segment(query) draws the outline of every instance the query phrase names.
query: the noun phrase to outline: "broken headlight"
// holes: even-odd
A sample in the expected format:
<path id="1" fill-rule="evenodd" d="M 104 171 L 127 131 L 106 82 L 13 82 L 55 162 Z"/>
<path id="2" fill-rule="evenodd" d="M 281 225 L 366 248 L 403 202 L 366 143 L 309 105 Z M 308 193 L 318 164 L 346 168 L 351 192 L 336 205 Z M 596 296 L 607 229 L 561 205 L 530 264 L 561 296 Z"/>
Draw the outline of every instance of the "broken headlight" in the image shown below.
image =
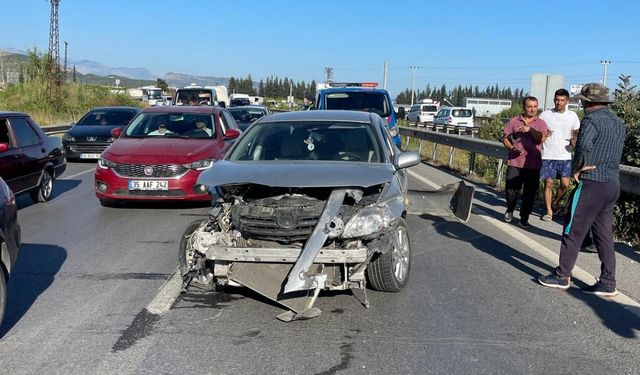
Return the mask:
<path id="1" fill-rule="evenodd" d="M 362 209 L 351 218 L 346 225 L 341 237 L 346 238 L 364 237 L 379 232 L 384 229 L 388 228 L 392 220 L 391 211 L 386 207 L 382 208 L 378 207 L 366 207 Z"/>

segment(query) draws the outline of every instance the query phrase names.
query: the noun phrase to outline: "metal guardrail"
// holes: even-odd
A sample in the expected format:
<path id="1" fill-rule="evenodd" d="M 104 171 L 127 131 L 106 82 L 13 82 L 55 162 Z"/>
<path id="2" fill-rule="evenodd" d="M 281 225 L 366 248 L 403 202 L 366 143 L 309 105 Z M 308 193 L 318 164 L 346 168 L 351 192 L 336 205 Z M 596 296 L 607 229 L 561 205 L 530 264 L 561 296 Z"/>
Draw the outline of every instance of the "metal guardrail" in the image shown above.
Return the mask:
<path id="1" fill-rule="evenodd" d="M 45 132 L 46 134 L 51 135 L 62 133 L 70 129 L 72 125 L 55 125 L 53 126 L 43 126 L 42 128 Z"/>
<path id="2" fill-rule="evenodd" d="M 449 165 L 452 165 L 454 149 L 460 149 L 470 152 L 469 171 L 472 172 L 475 168 L 475 155 L 479 154 L 497 158 L 499 162 L 497 168 L 498 184 L 502 182 L 504 160 L 507 160 L 508 152 L 500 142 L 491 141 L 479 139 L 453 134 L 448 134 L 412 127 L 400 127 L 400 134 L 407 137 L 407 146 L 412 138 L 421 139 L 420 148 L 420 152 L 422 149 L 422 141 L 428 141 L 432 142 L 436 145 L 441 145 L 450 146 L 449 161 Z M 621 191 L 636 195 L 640 195 L 640 168 L 624 165 L 620 165 L 620 185 Z M 437 156 L 437 147 L 434 147 L 432 157 L 435 160 Z"/>

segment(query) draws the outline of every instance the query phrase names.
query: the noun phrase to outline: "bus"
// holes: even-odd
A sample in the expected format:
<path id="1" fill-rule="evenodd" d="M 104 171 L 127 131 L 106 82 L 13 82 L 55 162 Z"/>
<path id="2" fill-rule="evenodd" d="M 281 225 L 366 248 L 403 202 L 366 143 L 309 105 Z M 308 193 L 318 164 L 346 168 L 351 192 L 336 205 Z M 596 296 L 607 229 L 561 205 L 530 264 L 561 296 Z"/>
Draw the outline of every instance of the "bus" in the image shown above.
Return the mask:
<path id="1" fill-rule="evenodd" d="M 463 101 L 463 107 L 465 107 L 474 110 L 475 108 L 475 116 L 483 116 L 487 117 L 495 115 L 506 109 L 510 109 L 512 105 L 512 101 L 507 99 L 476 98 L 470 97 L 466 97 Z"/>

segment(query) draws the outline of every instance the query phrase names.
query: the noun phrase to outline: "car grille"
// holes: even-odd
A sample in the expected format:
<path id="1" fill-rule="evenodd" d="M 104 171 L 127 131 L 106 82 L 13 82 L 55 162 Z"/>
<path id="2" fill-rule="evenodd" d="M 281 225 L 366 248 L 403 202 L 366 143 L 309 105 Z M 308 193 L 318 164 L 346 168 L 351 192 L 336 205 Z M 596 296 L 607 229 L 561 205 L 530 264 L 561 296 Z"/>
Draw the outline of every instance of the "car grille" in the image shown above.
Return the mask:
<path id="1" fill-rule="evenodd" d="M 118 175 L 125 177 L 149 177 L 168 178 L 180 176 L 187 172 L 187 168 L 183 167 L 184 166 L 174 164 L 152 165 L 122 164 L 118 164 L 114 169 Z M 151 166 L 153 170 L 151 174 L 145 174 L 144 169 Z"/>
<path id="2" fill-rule="evenodd" d="M 286 243 L 304 241 L 309 237 L 317 224 L 325 206 L 324 201 L 306 197 L 287 197 L 280 199 L 268 198 L 246 204 L 233 206 L 232 218 L 235 225 L 245 237 Z"/>
<path id="3" fill-rule="evenodd" d="M 178 189 L 157 191 L 159 190 L 127 190 L 121 189 L 123 190 L 116 190 L 114 194 L 121 196 L 127 196 L 160 197 L 177 197 L 187 195 L 183 191 Z"/>
<path id="4" fill-rule="evenodd" d="M 106 144 L 100 144 L 93 143 L 89 144 L 75 144 L 70 146 L 71 150 L 75 152 L 82 153 L 94 153 L 101 154 L 110 144 L 104 143 Z"/>

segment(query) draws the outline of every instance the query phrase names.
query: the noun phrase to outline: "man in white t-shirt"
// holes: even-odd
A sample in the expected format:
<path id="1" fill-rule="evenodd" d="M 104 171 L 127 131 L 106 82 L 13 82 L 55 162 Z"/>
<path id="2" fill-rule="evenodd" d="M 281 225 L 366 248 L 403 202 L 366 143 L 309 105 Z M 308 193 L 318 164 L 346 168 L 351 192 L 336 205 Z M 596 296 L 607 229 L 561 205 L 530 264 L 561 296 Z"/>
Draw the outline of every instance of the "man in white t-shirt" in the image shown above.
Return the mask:
<path id="1" fill-rule="evenodd" d="M 564 89 L 560 89 L 555 92 L 554 99 L 554 109 L 544 111 L 539 117 L 544 120 L 548 127 L 548 134 L 541 151 L 542 163 L 540 177 L 544 182 L 544 193 L 546 213 L 541 219 L 545 221 L 552 221 L 553 212 L 558 206 L 569 185 L 571 173 L 571 162 L 572 156 L 571 152 L 580 126 L 580 121 L 576 113 L 567 109 L 570 94 Z M 561 183 L 552 201 L 552 189 L 556 178 L 560 178 Z"/>

